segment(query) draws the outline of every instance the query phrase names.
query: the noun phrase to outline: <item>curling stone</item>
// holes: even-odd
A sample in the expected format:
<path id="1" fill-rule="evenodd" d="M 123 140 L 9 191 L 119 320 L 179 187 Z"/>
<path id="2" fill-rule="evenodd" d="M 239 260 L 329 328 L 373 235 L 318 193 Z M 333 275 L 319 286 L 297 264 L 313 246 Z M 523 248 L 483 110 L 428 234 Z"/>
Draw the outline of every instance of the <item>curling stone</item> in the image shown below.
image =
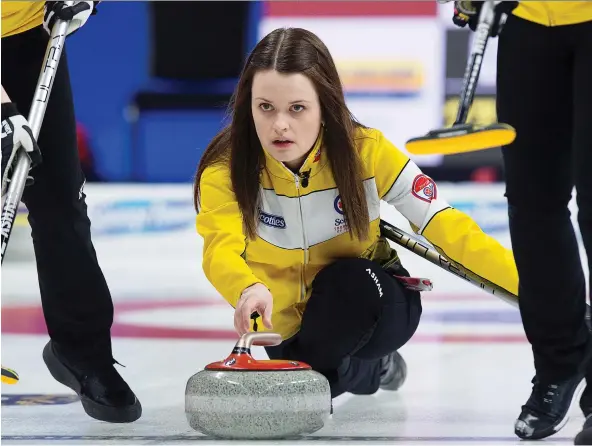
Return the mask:
<path id="1" fill-rule="evenodd" d="M 270 346 L 281 344 L 282 339 L 279 334 L 266 332 L 258 333 L 250 332 L 241 337 L 228 357 L 224 360 L 207 365 L 205 369 L 192 376 L 187 382 L 185 396 L 185 412 L 189 424 L 193 429 L 210 436 L 229 439 L 254 440 L 276 439 L 313 433 L 323 427 L 330 414 L 331 402 L 329 383 L 323 375 L 311 369 L 309 365 L 298 361 L 276 360 L 256 360 L 251 355 L 251 345 Z"/>

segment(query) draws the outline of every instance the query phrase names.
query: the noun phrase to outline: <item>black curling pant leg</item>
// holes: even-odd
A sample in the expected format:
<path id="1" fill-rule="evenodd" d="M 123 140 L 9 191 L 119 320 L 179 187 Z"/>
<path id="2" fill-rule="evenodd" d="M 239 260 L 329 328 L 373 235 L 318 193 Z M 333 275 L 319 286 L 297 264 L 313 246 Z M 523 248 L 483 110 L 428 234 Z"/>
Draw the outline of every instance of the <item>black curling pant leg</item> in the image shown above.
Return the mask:
<path id="1" fill-rule="evenodd" d="M 85 180 L 81 168 L 78 153 L 74 107 L 69 77 L 67 55 L 64 49 L 55 77 L 38 141 L 44 161 L 31 171 L 36 181 L 33 185 L 25 188 L 23 200 L 28 209 L 44 315 L 50 337 L 72 355 L 82 357 L 86 361 L 110 362 L 112 358 L 110 332 L 113 319 L 113 306 L 110 293 L 96 256 L 92 241 L 83 185 Z M 26 32 L 2 39 L 2 85 L 23 116 L 28 115 L 49 39 L 42 26 Z"/>
<path id="2" fill-rule="evenodd" d="M 403 346 L 411 337 L 417 328 L 421 313 L 419 294 L 404 291 L 397 282 L 375 263 L 365 259 L 354 258 L 339 260 L 319 272 L 313 282 L 311 295 L 304 312 L 300 332 L 279 346 L 267 348 L 270 358 L 294 359 L 308 363 L 317 371 L 326 376 L 330 384 L 332 397 L 348 392 L 360 394 L 372 394 L 378 390 L 381 358 Z"/>
<path id="3" fill-rule="evenodd" d="M 575 171 L 575 184 L 577 192 L 576 200 L 578 207 L 578 223 L 587 257 L 590 278 L 592 282 L 592 21 L 575 27 L 572 36 L 575 49 L 573 94 L 574 92 L 574 129 L 573 140 Z M 589 283 L 589 291 L 592 287 Z"/>
<path id="4" fill-rule="evenodd" d="M 589 92 L 589 81 L 575 74 L 576 62 L 571 34 L 578 26 L 546 27 L 510 15 L 500 37 L 498 49 L 497 84 L 497 112 L 499 121 L 512 125 L 517 131 L 516 141 L 503 148 L 511 240 L 520 280 L 519 289 L 520 311 L 526 335 L 532 346 L 538 379 L 546 382 L 561 380 L 573 375 L 583 360 L 589 336 L 584 320 L 586 285 L 577 242 L 568 207 L 574 183 L 574 164 L 582 164 L 590 161 L 590 149 L 589 129 L 585 137 L 576 130 L 576 124 L 586 119 L 581 113 L 587 106 L 574 107 L 587 90 L 579 91 L 575 86 L 586 84 Z M 590 209 L 584 206 L 583 220 Z M 589 229 L 584 231 L 589 244 Z M 590 183 L 580 179 L 580 183 Z"/>

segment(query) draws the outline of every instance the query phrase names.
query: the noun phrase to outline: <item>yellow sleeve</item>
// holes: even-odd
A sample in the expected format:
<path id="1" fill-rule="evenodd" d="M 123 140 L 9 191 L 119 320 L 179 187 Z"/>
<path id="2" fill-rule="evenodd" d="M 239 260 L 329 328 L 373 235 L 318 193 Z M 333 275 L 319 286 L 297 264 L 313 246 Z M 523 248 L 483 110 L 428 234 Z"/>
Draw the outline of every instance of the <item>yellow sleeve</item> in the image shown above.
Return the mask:
<path id="1" fill-rule="evenodd" d="M 206 168 L 202 175 L 200 183 L 200 208 L 196 220 L 197 231 L 204 239 L 203 256 L 203 269 L 206 276 L 217 291 L 235 308 L 243 290 L 254 283 L 264 283 L 254 275 L 244 259 L 243 254 L 246 248 L 246 239 L 243 230 L 241 213 L 232 188 L 228 169 L 219 165 Z"/>
<path id="2" fill-rule="evenodd" d="M 425 237 L 439 252 L 450 260 L 515 295 L 518 295 L 518 275 L 512 251 L 504 247 L 494 238 L 486 234 L 471 217 L 449 205 L 439 192 L 436 183 L 429 177 L 421 172 L 418 166 L 378 131 L 374 161 L 376 183 L 381 198 L 396 208 L 410 223 L 415 232 Z"/>

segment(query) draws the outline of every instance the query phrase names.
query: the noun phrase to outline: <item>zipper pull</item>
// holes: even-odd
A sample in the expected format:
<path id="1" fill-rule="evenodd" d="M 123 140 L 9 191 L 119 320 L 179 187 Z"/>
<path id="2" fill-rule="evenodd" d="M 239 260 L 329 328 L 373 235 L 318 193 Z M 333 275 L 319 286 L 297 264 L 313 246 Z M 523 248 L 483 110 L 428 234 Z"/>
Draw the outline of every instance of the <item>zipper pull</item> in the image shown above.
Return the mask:
<path id="1" fill-rule="evenodd" d="M 303 188 L 307 188 L 309 182 L 309 178 L 311 173 L 311 169 L 310 169 L 306 171 L 299 174 L 299 175 L 302 180 L 302 182 L 301 183 Z"/>

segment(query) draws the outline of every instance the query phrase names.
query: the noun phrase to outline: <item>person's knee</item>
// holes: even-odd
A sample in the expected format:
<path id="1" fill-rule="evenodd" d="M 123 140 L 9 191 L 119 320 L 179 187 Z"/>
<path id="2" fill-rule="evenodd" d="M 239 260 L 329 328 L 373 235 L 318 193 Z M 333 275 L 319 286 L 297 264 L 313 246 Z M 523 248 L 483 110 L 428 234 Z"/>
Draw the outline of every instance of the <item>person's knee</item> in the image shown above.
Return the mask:
<path id="1" fill-rule="evenodd" d="M 380 318 L 383 306 L 393 299 L 395 283 L 393 278 L 388 275 L 378 264 L 369 260 L 360 258 L 349 258 L 337 260 L 318 273 L 312 284 L 312 293 L 307 305 L 304 318 L 309 320 L 321 318 L 325 327 L 336 326 L 355 331 L 360 330 L 365 332 L 372 329 Z"/>
<path id="2" fill-rule="evenodd" d="M 66 172 L 61 179 L 50 176 L 47 170 L 39 169 L 34 177 L 34 183 L 23 190 L 22 202 L 27 206 L 30 216 L 37 221 L 42 221 L 47 225 L 64 225 L 63 221 L 73 221 L 82 222 L 86 227 L 87 211 L 86 197 L 84 193 L 85 178 L 77 172 Z M 66 222 L 65 226 L 72 226 Z"/>
<path id="3" fill-rule="evenodd" d="M 533 196 L 530 194 L 526 194 L 513 190 L 515 191 L 507 191 L 506 194 L 508 204 L 514 208 L 523 209 L 531 213 L 535 213 L 537 212 L 544 213 L 550 210 L 554 212 L 567 210 L 569 204 L 572 198 L 571 190 L 563 193 L 557 192 L 550 194 L 540 194 L 537 196 Z"/>
<path id="4" fill-rule="evenodd" d="M 318 273 L 313 282 L 313 292 L 326 294 L 331 299 L 342 304 L 351 303 L 358 305 L 363 303 L 372 306 L 381 307 L 381 301 L 388 292 L 392 291 L 393 279 L 376 263 L 370 260 L 362 258 L 349 258 L 336 260 Z"/>
<path id="5" fill-rule="evenodd" d="M 554 180 L 550 178 L 545 181 L 544 186 L 541 180 L 532 181 L 535 184 L 528 184 L 530 180 L 527 176 L 523 176 L 509 175 L 506 181 L 506 186 L 505 195 L 509 206 L 517 210 L 527 212 L 531 215 L 539 213 L 544 214 L 550 211 L 551 213 L 566 211 L 572 196 L 572 186 L 569 180 L 564 178 Z"/>
<path id="6" fill-rule="evenodd" d="M 312 294 L 306 305 L 298 338 L 299 355 L 317 367 L 327 369 L 335 368 L 344 357 L 351 355 L 363 348 L 370 341 L 385 315 L 385 307 L 395 311 L 396 301 L 403 296 L 394 279 L 385 272 L 377 263 L 361 258 L 339 259 L 318 273 L 312 285 Z"/>
<path id="7" fill-rule="evenodd" d="M 528 200 L 517 199 L 508 197 L 508 216 L 511 221 L 536 222 L 570 219 L 569 203 L 569 199 L 551 200 L 547 203 L 528 202 Z"/>

